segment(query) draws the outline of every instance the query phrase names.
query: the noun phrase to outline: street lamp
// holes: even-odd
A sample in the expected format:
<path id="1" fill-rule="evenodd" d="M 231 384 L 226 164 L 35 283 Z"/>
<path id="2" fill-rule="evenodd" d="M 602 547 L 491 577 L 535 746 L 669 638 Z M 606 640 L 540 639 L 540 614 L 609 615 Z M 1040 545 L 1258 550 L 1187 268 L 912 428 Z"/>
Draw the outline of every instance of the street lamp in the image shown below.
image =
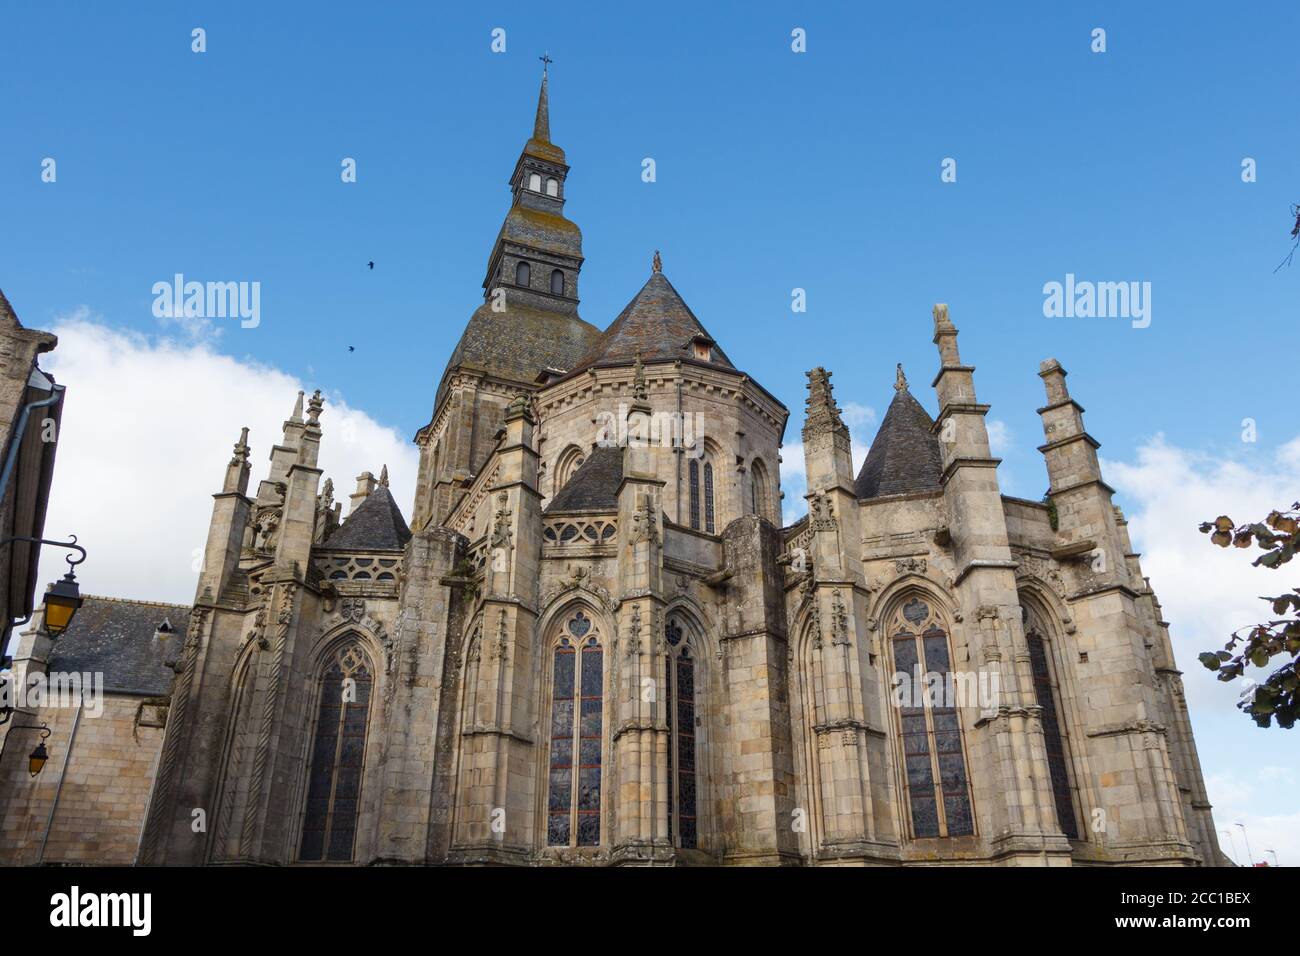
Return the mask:
<path id="1" fill-rule="evenodd" d="M 75 566 L 86 559 L 86 550 L 78 544 L 76 535 L 70 535 L 70 541 L 64 542 L 25 536 L 16 536 L 5 539 L 0 546 L 7 545 L 15 541 L 25 541 L 67 548 L 80 553 L 80 558 L 64 557 L 70 568 L 63 578 L 49 586 L 44 597 L 44 629 L 51 638 L 56 638 L 65 631 L 83 602 L 74 573 Z"/>
<path id="2" fill-rule="evenodd" d="M 1254 866 L 1253 855 L 1251 851 L 1247 834 L 1243 823 L 1237 822 L 1234 825 L 1242 829 L 1244 839 L 1246 844 L 1248 865 L 1252 867 Z"/>
<path id="3" fill-rule="evenodd" d="M 77 611 L 84 604 L 71 566 L 66 575 L 49 587 L 44 596 L 44 627 L 51 638 L 56 638 L 65 631 Z"/>
<path id="4" fill-rule="evenodd" d="M 29 756 L 29 773 L 34 779 L 41 771 L 50 757 L 44 741 L 51 736 L 51 731 L 48 725 L 43 723 L 39 725 L 15 724 L 10 728 L 10 733 L 18 729 L 32 729 L 41 731 L 41 739 Z M 3 756 L 3 747 L 0 747 L 0 761 Z M 7 745 L 9 735 L 6 735 L 4 744 Z"/>

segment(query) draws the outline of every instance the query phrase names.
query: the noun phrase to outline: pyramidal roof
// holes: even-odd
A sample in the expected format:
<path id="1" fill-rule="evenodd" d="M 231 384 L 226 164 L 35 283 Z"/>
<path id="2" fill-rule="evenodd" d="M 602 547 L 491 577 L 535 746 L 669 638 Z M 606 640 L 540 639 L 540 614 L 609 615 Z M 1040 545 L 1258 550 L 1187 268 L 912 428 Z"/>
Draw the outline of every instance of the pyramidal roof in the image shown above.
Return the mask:
<path id="1" fill-rule="evenodd" d="M 364 550 L 401 550 L 411 538 L 411 533 L 388 488 L 381 484 L 376 486 L 360 505 L 349 515 L 341 526 L 325 541 L 323 546 L 329 548 Z"/>
<path id="2" fill-rule="evenodd" d="M 708 333 L 663 273 L 656 269 L 646 283 L 589 351 L 574 367 L 574 371 L 597 366 L 633 362 L 639 353 L 643 362 L 695 359 L 690 344 L 701 337 L 711 344 L 711 364 L 734 370 L 734 366 Z"/>
<path id="3" fill-rule="evenodd" d="M 896 393 L 878 430 L 855 483 L 855 492 L 860 500 L 890 495 L 939 490 L 942 465 L 938 441 L 932 430 L 934 422 L 923 407 L 903 384 L 896 387 Z"/>
<path id="4" fill-rule="evenodd" d="M 603 510 L 616 510 L 618 506 L 618 490 L 623 479 L 624 450 L 620 447 L 595 446 L 584 462 L 547 506 L 544 513 Z"/>

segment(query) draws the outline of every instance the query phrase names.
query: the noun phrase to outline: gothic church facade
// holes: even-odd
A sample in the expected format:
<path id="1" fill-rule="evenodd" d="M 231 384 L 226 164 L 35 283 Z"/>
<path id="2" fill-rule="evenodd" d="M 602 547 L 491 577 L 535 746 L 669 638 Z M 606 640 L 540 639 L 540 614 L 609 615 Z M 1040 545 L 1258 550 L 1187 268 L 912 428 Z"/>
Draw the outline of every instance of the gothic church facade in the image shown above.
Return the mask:
<path id="1" fill-rule="evenodd" d="M 215 499 L 205 561 L 180 645 L 137 859 L 154 864 L 1220 865 L 1219 850 L 1168 631 L 1059 363 L 1042 362 L 1044 445 L 1050 492 L 1042 503 L 1002 495 L 971 367 L 963 363 L 947 307 L 933 308 L 937 415 L 932 419 L 898 370 L 893 399 L 858 474 L 827 370 L 811 370 L 801 431 L 809 515 L 781 527 L 780 453 L 789 410 L 732 362 L 655 264 L 648 282 L 604 331 L 578 317 L 582 233 L 565 215 L 567 157 L 551 140 L 545 76 L 532 132 L 511 175 L 512 203 L 488 259 L 483 294 L 439 382 L 430 423 L 418 432 L 419 474 L 409 527 L 383 476 L 361 475 L 345 521 L 316 460 L 329 426 L 319 394 L 298 400 L 261 481 L 251 488 L 248 435 L 241 436 Z M 899 675 L 938 675 L 937 687 L 978 676 L 997 692 L 977 699 L 898 694 Z M 639 441 L 637 421 L 698 422 L 667 441 Z"/>

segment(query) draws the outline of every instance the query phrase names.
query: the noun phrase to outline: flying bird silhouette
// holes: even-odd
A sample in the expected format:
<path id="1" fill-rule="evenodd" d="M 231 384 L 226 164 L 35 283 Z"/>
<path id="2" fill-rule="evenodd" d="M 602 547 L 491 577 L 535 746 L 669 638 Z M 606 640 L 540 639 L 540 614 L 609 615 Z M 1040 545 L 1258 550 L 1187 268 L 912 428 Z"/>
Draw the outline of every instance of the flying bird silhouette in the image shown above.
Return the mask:
<path id="1" fill-rule="evenodd" d="M 348 346 L 348 350 L 350 353 L 355 351 L 355 348 L 352 346 Z"/>
<path id="2" fill-rule="evenodd" d="M 369 261 L 368 264 L 369 269 L 373 270 L 375 265 L 374 261 Z"/>

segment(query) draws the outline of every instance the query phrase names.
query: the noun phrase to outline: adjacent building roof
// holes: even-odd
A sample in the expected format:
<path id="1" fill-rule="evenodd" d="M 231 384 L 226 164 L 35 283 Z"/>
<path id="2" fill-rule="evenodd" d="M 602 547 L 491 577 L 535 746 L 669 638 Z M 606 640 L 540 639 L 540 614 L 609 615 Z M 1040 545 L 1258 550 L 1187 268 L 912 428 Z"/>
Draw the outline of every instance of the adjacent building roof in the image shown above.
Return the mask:
<path id="1" fill-rule="evenodd" d="M 54 642 L 48 665 L 49 672 L 102 673 L 105 691 L 152 696 L 169 694 L 175 673 L 167 664 L 180 658 L 185 637 L 190 607 L 182 605 L 91 596 L 85 596 L 83 604 L 68 627 Z"/>
<path id="2" fill-rule="evenodd" d="M 711 344 L 711 364 L 731 370 L 735 368 L 662 272 L 654 271 L 647 282 L 588 352 L 571 367 L 581 369 L 603 365 L 631 363 L 640 354 L 643 362 L 684 359 L 693 360 L 692 341 L 703 338 Z"/>
<path id="3" fill-rule="evenodd" d="M 898 389 L 882 422 L 855 482 L 857 498 L 865 499 L 897 494 L 936 490 L 940 489 L 941 457 L 938 442 L 932 430 L 933 420 L 905 386 Z"/>
<path id="4" fill-rule="evenodd" d="M 411 538 L 411 533 L 401 513 L 388 488 L 382 484 L 376 486 L 360 505 L 350 514 L 339 528 L 324 541 L 323 547 L 334 549 L 373 550 L 402 550 Z"/>
<path id="5" fill-rule="evenodd" d="M 596 446 L 569 481 L 551 501 L 545 510 L 546 514 L 576 511 L 616 510 L 618 506 L 618 491 L 623 475 L 623 448 L 614 446 L 608 447 Z"/>

